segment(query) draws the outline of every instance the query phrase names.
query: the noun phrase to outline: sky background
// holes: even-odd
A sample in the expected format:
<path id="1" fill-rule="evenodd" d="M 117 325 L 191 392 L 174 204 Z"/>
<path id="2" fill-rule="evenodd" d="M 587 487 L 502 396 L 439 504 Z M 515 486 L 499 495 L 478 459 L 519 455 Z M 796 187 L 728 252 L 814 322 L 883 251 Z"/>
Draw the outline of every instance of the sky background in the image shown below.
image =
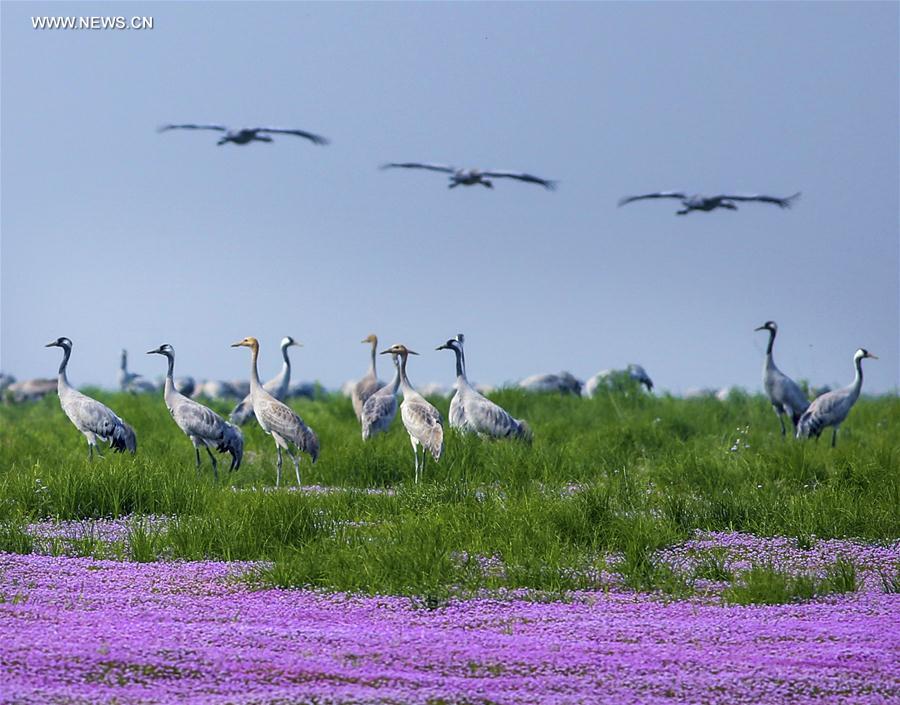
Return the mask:
<path id="1" fill-rule="evenodd" d="M 866 365 L 865 391 L 897 390 L 900 340 L 900 203 L 899 5 L 895 3 L 612 3 L 581 4 L 2 3 L 2 278 L 0 368 L 21 378 L 55 375 L 60 351 L 42 346 L 62 334 L 75 341 L 68 375 L 74 384 L 114 385 L 121 347 L 132 351 L 132 370 L 154 377 L 164 372 L 161 360 L 139 354 L 167 341 L 177 349 L 176 374 L 226 379 L 247 377 L 248 353 L 228 346 L 248 334 L 261 338 L 261 377 L 277 372 L 279 338 L 290 334 L 306 345 L 293 354 L 295 378 L 337 386 L 367 369 L 367 348 L 358 342 L 370 332 L 421 352 L 408 367 L 412 383 L 453 382 L 453 356 L 433 348 L 460 330 L 466 334 L 470 378 L 493 384 L 566 368 L 583 379 L 602 369 L 640 362 L 663 390 L 738 385 L 758 390 L 767 334 L 752 330 L 769 318 L 779 322 L 775 361 L 789 375 L 831 385 L 850 383 L 854 349 L 864 346 L 882 358 Z M 675 216 L 676 201 L 641 202 L 617 209 L 620 196 L 666 189 L 706 192 L 804 193 L 794 210 L 749 203 L 738 210 Z M 560 182 L 557 192 L 513 181 L 449 191 L 441 173 L 377 170 L 382 162 L 410 160 L 528 171 Z M 330 137 L 328 148 L 286 135 L 269 144 L 216 147 L 217 132 L 154 131 L 168 121 L 299 127 Z M 151 31 L 36 31 L 29 18 L 40 15 L 148 15 L 155 20 Z"/>

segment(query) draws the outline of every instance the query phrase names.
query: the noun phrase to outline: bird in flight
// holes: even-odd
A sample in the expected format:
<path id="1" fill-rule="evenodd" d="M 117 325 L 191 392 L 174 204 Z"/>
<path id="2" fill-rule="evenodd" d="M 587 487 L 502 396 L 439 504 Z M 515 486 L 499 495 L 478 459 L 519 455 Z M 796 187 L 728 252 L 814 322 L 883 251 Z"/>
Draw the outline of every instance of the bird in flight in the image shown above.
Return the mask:
<path id="1" fill-rule="evenodd" d="M 495 170 L 484 171 L 476 169 L 459 169 L 449 165 L 407 162 L 405 163 L 390 163 L 382 165 L 381 169 L 400 168 L 422 169 L 450 174 L 450 181 L 449 188 L 454 188 L 461 185 L 468 186 L 479 184 L 488 188 L 494 188 L 489 178 L 510 178 L 529 183 L 539 184 L 549 190 L 555 190 L 556 182 L 525 173 Z"/>
<path id="2" fill-rule="evenodd" d="M 193 124 L 167 124 L 158 128 L 159 133 L 177 129 L 200 130 L 211 130 L 225 133 L 216 143 L 220 146 L 229 142 L 238 145 L 245 145 L 252 142 L 273 142 L 269 134 L 286 134 L 305 138 L 318 145 L 326 145 L 329 141 L 323 137 L 303 130 L 259 127 L 250 128 L 230 129 L 221 125 Z"/>
<path id="3" fill-rule="evenodd" d="M 732 195 L 724 194 L 712 196 L 690 195 L 681 192 L 669 191 L 653 193 L 622 198 L 618 203 L 619 207 L 638 200 L 668 198 L 677 199 L 681 201 L 683 209 L 676 212 L 677 215 L 685 215 L 692 211 L 703 211 L 708 212 L 720 208 L 731 210 L 738 210 L 737 205 L 733 202 L 758 202 L 775 204 L 782 208 L 790 208 L 795 200 L 802 194 L 798 192 L 785 198 L 757 194 L 747 195 Z"/>

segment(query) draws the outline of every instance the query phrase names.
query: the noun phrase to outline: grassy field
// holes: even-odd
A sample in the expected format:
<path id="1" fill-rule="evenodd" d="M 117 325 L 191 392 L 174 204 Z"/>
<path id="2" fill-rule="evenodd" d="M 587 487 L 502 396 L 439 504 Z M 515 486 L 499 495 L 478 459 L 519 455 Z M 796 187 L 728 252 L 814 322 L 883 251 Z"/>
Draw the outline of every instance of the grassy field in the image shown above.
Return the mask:
<path id="1" fill-rule="evenodd" d="M 33 521 L 152 515 L 169 517 L 164 531 L 134 520 L 124 557 L 144 562 L 162 558 L 266 561 L 258 578 L 273 585 L 412 595 L 439 600 L 453 593 L 499 588 L 526 588 L 558 595 L 569 589 L 597 588 L 597 575 L 614 569 L 630 587 L 688 594 L 692 587 L 654 562 L 653 553 L 703 530 L 795 537 L 801 546 L 815 538 L 852 537 L 875 543 L 900 538 L 900 400 L 896 397 L 864 398 L 854 408 L 834 450 L 829 447 L 830 430 L 819 444 L 781 438 L 777 419 L 763 397 L 734 395 L 727 401 L 603 393 L 593 400 L 501 390 L 492 397 L 534 428 L 534 444 L 484 441 L 446 431 L 445 455 L 438 464 L 429 461 L 422 483 L 413 485 L 412 449 L 398 417 L 388 435 L 363 443 L 349 400 L 335 396 L 292 404 L 319 435 L 322 451 L 316 466 L 303 462 L 305 491 L 274 490 L 275 454 L 273 442 L 254 424 L 245 428 L 245 459 L 241 469 L 214 482 L 206 457 L 201 475 L 195 473 L 193 448 L 169 417 L 161 397 L 93 392 L 136 428 L 138 439 L 137 457 L 111 454 L 89 464 L 84 439 L 67 421 L 54 395 L 34 404 L 0 407 L 0 551 L 30 552 L 33 540 L 23 529 Z M 784 581 L 762 573 L 755 580 L 785 590 Z M 100 546 L 86 539 L 79 552 L 91 556 Z M 433 399 L 446 418 L 449 400 Z M 611 553 L 620 557 L 614 568 L 606 564 Z"/>

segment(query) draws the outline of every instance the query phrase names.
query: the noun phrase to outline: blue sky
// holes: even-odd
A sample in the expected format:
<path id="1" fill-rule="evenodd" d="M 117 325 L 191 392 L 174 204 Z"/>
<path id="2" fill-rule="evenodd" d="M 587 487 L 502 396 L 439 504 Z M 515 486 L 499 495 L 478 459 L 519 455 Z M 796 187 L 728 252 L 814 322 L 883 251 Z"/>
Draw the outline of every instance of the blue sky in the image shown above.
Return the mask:
<path id="1" fill-rule="evenodd" d="M 0 367 L 20 378 L 54 375 L 59 355 L 41 346 L 61 334 L 75 340 L 69 379 L 113 386 L 121 347 L 132 350 L 134 370 L 153 376 L 163 372 L 157 359 L 136 355 L 167 341 L 177 348 L 177 372 L 203 378 L 246 377 L 248 356 L 227 346 L 248 334 L 262 339 L 261 376 L 278 369 L 277 344 L 288 333 L 306 345 L 294 354 L 296 376 L 334 386 L 365 371 L 366 348 L 357 342 L 370 332 L 423 353 L 409 364 L 412 382 L 452 382 L 453 356 L 432 349 L 457 331 L 466 332 L 470 377 L 493 384 L 565 368 L 584 378 L 602 369 L 639 361 L 664 390 L 739 385 L 758 390 L 766 336 L 752 330 L 770 318 L 781 325 L 775 360 L 790 375 L 832 385 L 850 382 L 852 352 L 861 345 L 881 356 L 866 367 L 866 390 L 889 391 L 898 387 L 900 124 L 898 3 L 582 3 L 576 4 L 2 3 L 2 279 Z M 804 194 L 792 211 L 751 203 L 738 210 L 676 217 L 677 202 L 647 202 L 616 208 L 620 196 L 663 189 Z M 391 160 L 417 160 L 529 171 L 561 182 L 556 193 L 509 180 L 484 188 L 447 189 L 442 174 L 376 169 Z M 270 144 L 216 147 L 216 133 L 155 132 L 162 122 L 194 122 L 301 127 L 333 139 L 327 148 L 286 136 Z M 155 20 L 151 31 L 36 31 L 29 18 L 41 15 L 149 15 Z"/>

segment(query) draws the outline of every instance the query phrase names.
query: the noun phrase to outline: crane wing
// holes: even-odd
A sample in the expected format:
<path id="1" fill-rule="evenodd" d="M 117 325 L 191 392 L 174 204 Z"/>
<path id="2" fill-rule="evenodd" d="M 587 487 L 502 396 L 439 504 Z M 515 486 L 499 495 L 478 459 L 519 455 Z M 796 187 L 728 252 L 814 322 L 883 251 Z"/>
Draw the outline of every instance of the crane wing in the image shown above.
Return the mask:
<path id="1" fill-rule="evenodd" d="M 214 130 L 223 132 L 228 130 L 225 126 L 218 125 L 196 124 L 168 124 L 160 126 L 157 130 L 157 132 L 164 132 L 169 130 L 178 129 L 207 130 Z"/>
<path id="2" fill-rule="evenodd" d="M 683 192 L 667 191 L 624 197 L 618 201 L 618 205 L 622 206 L 635 201 L 647 199 L 672 198 L 679 199 L 683 199 L 687 197 Z"/>
<path id="3" fill-rule="evenodd" d="M 738 201 L 742 201 L 746 202 L 751 201 L 770 203 L 777 205 L 782 208 L 790 208 L 795 200 L 799 198 L 802 193 L 798 192 L 785 198 L 776 197 L 759 194 L 737 195 L 719 195 L 714 198 L 721 200 Z"/>
<path id="4" fill-rule="evenodd" d="M 401 417 L 409 434 L 430 451 L 437 460 L 441 456 L 443 445 L 443 429 L 441 423 L 441 416 L 437 409 L 423 398 L 416 399 L 405 399 L 401 406 Z"/>
<path id="5" fill-rule="evenodd" d="M 447 165 L 428 163 L 416 163 L 408 162 L 406 163 L 387 163 L 381 166 L 380 169 L 397 168 L 413 168 L 422 169 L 447 173 L 454 173 L 457 168 Z"/>
<path id="6" fill-rule="evenodd" d="M 325 145 L 329 144 L 329 140 L 323 136 L 297 129 L 291 129 L 273 128 L 261 127 L 259 128 L 254 128 L 254 132 L 260 132 L 278 134 L 287 134 L 302 137 L 318 145 Z"/>
<path id="7" fill-rule="evenodd" d="M 556 189 L 556 182 L 551 180 L 547 180 L 530 174 L 498 170 L 486 171 L 481 173 L 484 176 L 498 178 L 511 178 L 525 182 L 538 184 L 543 186 L 550 191 Z"/>
<path id="8" fill-rule="evenodd" d="M 223 436 L 225 429 L 225 423 L 222 417 L 207 407 L 184 396 L 172 410 L 172 414 L 177 424 L 186 434 L 195 436 L 212 441 L 219 441 Z"/>

